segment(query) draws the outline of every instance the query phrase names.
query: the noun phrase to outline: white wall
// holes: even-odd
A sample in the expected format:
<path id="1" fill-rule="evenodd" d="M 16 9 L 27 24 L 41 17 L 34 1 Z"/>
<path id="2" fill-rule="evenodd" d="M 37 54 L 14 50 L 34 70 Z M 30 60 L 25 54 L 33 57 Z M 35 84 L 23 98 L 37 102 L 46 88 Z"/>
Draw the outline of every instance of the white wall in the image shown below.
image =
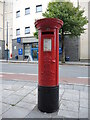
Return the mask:
<path id="1" fill-rule="evenodd" d="M 0 40 L 3 40 L 3 2 L 0 0 Z"/>
<path id="2" fill-rule="evenodd" d="M 5 0 L 5 29 L 4 27 L 5 35 L 5 49 L 8 49 L 6 48 L 7 34 L 7 21 L 8 23 L 8 47 L 10 51 L 10 55 L 12 52 L 12 45 L 13 31 L 13 0 Z"/>
<path id="3" fill-rule="evenodd" d="M 89 53 L 88 48 L 88 41 L 89 43 L 88 34 L 88 24 L 83 27 L 86 29 L 84 35 L 83 33 L 80 37 L 80 58 L 81 60 L 85 60 L 90 59 L 88 56 L 88 51 Z M 79 0 L 81 1 L 80 2 L 81 9 L 84 9 L 85 10 L 84 17 L 85 15 L 88 19 L 88 11 L 89 13 L 88 8 L 88 0 L 84 1 Z"/>
<path id="4" fill-rule="evenodd" d="M 36 1 L 30 0 L 22 0 L 24 1 L 20 0 L 14 0 L 13 13 L 13 39 L 16 38 L 17 38 L 16 33 L 16 29 L 20 28 L 20 36 L 18 37 L 26 37 L 33 36 L 33 34 L 35 31 L 35 26 L 34 28 L 35 24 L 34 26 L 35 19 L 39 19 L 42 18 L 42 14 L 43 11 L 44 13 L 47 7 L 48 3 L 50 0 L 44 0 L 46 1 L 42 0 L 44 1 L 40 0 L 34 0 Z M 42 5 L 42 12 L 39 12 L 40 13 L 36 13 L 36 5 Z M 25 34 L 25 27 L 27 27 L 30 26 L 30 34 L 26 35 Z M 28 8 L 26 7 L 30 7 L 30 13 L 29 15 L 25 15 L 25 8 Z M 16 18 L 16 11 L 17 11 L 20 10 L 20 17 L 18 18 Z"/>

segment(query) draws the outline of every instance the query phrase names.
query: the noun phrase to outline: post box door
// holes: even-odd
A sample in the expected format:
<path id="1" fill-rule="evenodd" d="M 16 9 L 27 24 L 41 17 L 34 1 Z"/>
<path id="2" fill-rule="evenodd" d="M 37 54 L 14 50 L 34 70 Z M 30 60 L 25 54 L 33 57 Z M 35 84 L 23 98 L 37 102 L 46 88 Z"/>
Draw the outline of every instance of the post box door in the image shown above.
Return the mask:
<path id="1" fill-rule="evenodd" d="M 50 86 L 55 86 L 57 82 L 56 79 L 56 41 L 54 41 L 54 36 L 46 35 L 48 36 L 43 36 L 41 42 L 41 52 L 42 50 L 41 55 L 42 58 L 41 59 L 42 64 L 41 69 L 41 78 L 40 83 L 41 85 Z"/>

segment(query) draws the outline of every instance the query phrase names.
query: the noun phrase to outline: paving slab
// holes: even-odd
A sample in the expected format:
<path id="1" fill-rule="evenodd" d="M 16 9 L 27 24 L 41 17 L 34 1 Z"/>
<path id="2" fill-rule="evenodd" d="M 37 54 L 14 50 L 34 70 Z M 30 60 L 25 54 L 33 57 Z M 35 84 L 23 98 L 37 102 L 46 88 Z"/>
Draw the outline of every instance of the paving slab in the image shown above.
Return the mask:
<path id="1" fill-rule="evenodd" d="M 20 101 L 22 102 L 20 102 L 17 104 L 15 105 L 18 107 L 24 108 L 29 110 L 29 111 L 33 110 L 33 109 L 35 106 L 36 105 L 24 102 Z"/>
<path id="2" fill-rule="evenodd" d="M 2 103 L 2 114 L 10 109 L 12 106 L 8 104 Z"/>
<path id="3" fill-rule="evenodd" d="M 38 94 L 38 88 L 35 89 L 30 93 L 33 94 L 34 96 Z"/>
<path id="4" fill-rule="evenodd" d="M 22 100 L 22 96 L 14 95 L 13 94 L 7 97 L 7 98 L 2 100 L 2 102 L 7 104 L 14 105 L 20 101 Z"/>
<path id="5" fill-rule="evenodd" d="M 58 116 L 62 117 L 63 118 L 78 118 L 78 112 L 68 111 L 70 110 L 66 111 L 68 110 L 62 110 L 60 109 L 58 113 Z M 53 116 L 56 118 L 57 116 Z"/>
<path id="6" fill-rule="evenodd" d="M 54 113 L 50 113 L 50 114 L 40 112 L 37 107 L 38 90 L 38 86 L 37 82 L 31 82 L 21 81 L 15 82 L 15 80 L 12 84 L 11 80 L 9 85 L 9 82 L 4 82 L 3 84 L 4 88 L 2 93 L 3 95 L 3 101 L 2 99 L 3 105 L 3 117 L 6 118 L 10 117 L 11 118 L 48 118 L 46 119 L 51 118 L 78 118 L 83 115 L 84 110 L 87 118 L 88 104 L 88 95 L 87 86 L 78 85 L 76 85 L 80 87 L 80 89 L 77 87 L 71 84 L 69 85 L 64 84 L 60 84 L 59 93 L 60 106 L 58 111 Z"/>
<path id="7" fill-rule="evenodd" d="M 84 91 L 84 86 L 82 85 L 76 85 L 78 84 L 74 85 L 74 90 Z"/>
<path id="8" fill-rule="evenodd" d="M 20 89 L 21 87 L 22 89 L 22 85 L 12 84 L 14 85 L 4 85 L 6 84 L 2 85 L 3 90 L 5 90 L 16 91 Z"/>
<path id="9" fill-rule="evenodd" d="M 0 102 L 0 116 L 2 113 L 2 102 Z"/>
<path id="10" fill-rule="evenodd" d="M 29 90 L 21 88 L 22 89 L 17 90 L 19 91 L 14 92 L 15 95 L 24 96 L 25 96 L 31 92 L 33 90 Z"/>
<path id="11" fill-rule="evenodd" d="M 8 90 L 4 90 L 2 91 L 3 95 L 2 93 L 2 98 L 6 98 L 14 92 L 9 90 Z"/>
<path id="12" fill-rule="evenodd" d="M 89 99 L 88 94 L 87 92 L 82 92 L 81 90 L 80 95 L 80 99 L 87 99 L 88 100 Z"/>
<path id="13" fill-rule="evenodd" d="M 33 104 L 35 104 L 36 106 L 37 102 L 37 97 L 34 95 L 30 94 L 28 95 L 24 98 L 23 99 L 22 101 L 25 102 Z"/>
<path id="14" fill-rule="evenodd" d="M 80 107 L 79 114 L 79 118 L 88 118 L 88 111 L 90 111 L 90 108 L 89 110 L 86 108 Z"/>
<path id="15" fill-rule="evenodd" d="M 79 102 L 72 101 L 62 100 L 60 102 L 60 109 L 63 110 L 69 111 L 78 112 L 79 108 Z"/>
<path id="16" fill-rule="evenodd" d="M 80 99 L 80 107 L 83 107 L 88 109 L 88 107 L 90 107 L 88 104 L 89 103 L 90 103 L 90 101 L 87 100 L 89 99 Z"/>
<path id="17" fill-rule="evenodd" d="M 37 104 L 34 108 L 25 118 L 51 118 L 51 114 L 44 113 L 39 111 L 37 107 Z"/>
<path id="18" fill-rule="evenodd" d="M 67 93 L 77 95 L 79 96 L 79 91 L 78 90 L 70 89 L 65 89 L 65 93 Z"/>
<path id="19" fill-rule="evenodd" d="M 27 86 L 26 85 L 22 88 L 28 90 L 33 90 L 37 87 L 33 85 Z"/>
<path id="20" fill-rule="evenodd" d="M 75 94 L 71 93 L 73 94 L 66 92 L 65 91 L 62 97 L 62 99 L 72 101 L 79 101 L 79 95 Z"/>
<path id="21" fill-rule="evenodd" d="M 64 89 L 59 89 L 59 102 L 62 98 L 63 93 L 64 95 Z"/>
<path id="22" fill-rule="evenodd" d="M 25 116 L 29 114 L 30 111 L 27 109 L 19 107 L 15 107 L 15 106 L 11 108 L 6 112 L 2 115 L 2 118 L 25 118 Z"/>

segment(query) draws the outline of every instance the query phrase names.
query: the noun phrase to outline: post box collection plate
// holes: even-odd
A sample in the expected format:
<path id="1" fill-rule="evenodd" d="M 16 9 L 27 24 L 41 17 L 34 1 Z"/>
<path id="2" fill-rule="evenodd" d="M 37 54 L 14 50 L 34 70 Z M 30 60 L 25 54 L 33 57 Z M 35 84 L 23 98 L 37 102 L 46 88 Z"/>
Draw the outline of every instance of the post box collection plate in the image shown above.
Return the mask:
<path id="1" fill-rule="evenodd" d="M 51 51 L 51 39 L 44 39 L 44 51 Z"/>

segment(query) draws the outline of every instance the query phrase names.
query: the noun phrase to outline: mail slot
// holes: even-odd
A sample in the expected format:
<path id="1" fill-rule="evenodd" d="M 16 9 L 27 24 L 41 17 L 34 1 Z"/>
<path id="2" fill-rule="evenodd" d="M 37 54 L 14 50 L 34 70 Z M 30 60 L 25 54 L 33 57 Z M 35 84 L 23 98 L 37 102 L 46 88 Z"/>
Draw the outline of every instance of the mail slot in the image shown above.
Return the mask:
<path id="1" fill-rule="evenodd" d="M 46 18 L 38 20 L 35 23 L 36 28 L 38 29 L 39 47 L 39 53 L 38 70 L 38 107 L 40 111 L 49 113 L 57 111 L 59 107 L 59 30 L 62 26 L 63 25 L 63 21 L 55 18 Z"/>

